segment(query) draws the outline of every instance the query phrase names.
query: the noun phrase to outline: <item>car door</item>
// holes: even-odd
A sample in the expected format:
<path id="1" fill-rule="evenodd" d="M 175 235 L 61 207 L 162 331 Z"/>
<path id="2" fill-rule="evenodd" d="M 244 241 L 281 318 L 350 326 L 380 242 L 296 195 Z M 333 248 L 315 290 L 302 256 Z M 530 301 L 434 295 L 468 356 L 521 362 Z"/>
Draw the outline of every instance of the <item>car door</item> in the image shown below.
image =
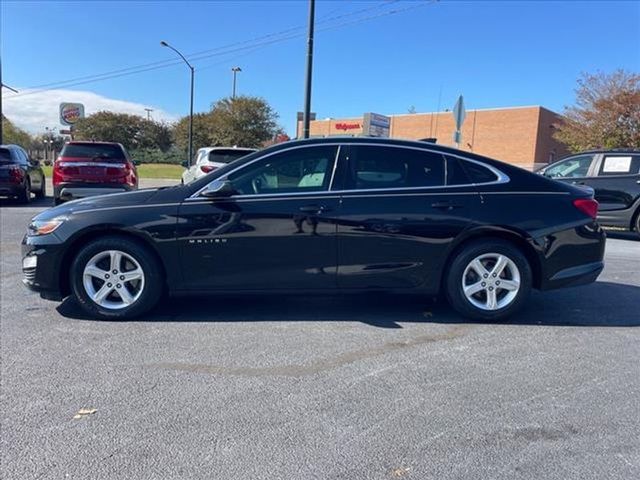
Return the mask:
<path id="1" fill-rule="evenodd" d="M 224 198 L 204 198 L 197 195 L 183 202 L 179 210 L 178 231 L 185 288 L 192 290 L 269 290 L 332 289 L 336 287 L 335 278 L 337 265 L 335 216 L 339 206 L 339 196 L 330 191 L 338 149 L 338 145 L 320 145 L 293 148 L 269 154 L 232 171 L 221 179 L 230 181 L 235 192 L 232 196 Z"/>
<path id="2" fill-rule="evenodd" d="M 597 176 L 590 179 L 588 183 L 595 190 L 595 198 L 599 203 L 601 212 L 629 209 L 640 196 L 640 154 L 624 153 L 603 153 L 597 165 Z"/>
<path id="3" fill-rule="evenodd" d="M 15 151 L 18 158 L 19 163 L 25 173 L 28 177 L 30 182 L 31 190 L 36 191 L 40 190 L 42 184 L 42 180 L 39 174 L 38 169 L 34 168 L 27 154 L 23 149 L 18 147 Z"/>
<path id="4" fill-rule="evenodd" d="M 348 148 L 344 190 L 338 224 L 338 286 L 345 289 L 410 288 L 422 286 L 432 289 L 438 285 L 446 253 L 452 242 L 468 225 L 479 202 L 479 194 L 470 182 L 460 182 L 456 185 L 447 185 L 447 177 L 460 170 L 456 158 L 447 159 L 440 152 L 400 146 L 353 144 Z"/>

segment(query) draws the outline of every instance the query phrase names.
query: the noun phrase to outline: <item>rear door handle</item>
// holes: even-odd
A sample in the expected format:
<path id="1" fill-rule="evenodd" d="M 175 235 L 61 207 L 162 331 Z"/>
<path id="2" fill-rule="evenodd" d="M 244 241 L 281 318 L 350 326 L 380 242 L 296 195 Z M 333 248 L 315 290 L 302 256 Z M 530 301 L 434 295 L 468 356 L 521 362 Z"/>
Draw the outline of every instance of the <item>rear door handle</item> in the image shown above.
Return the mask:
<path id="1" fill-rule="evenodd" d="M 463 207 L 462 205 L 451 203 L 453 202 L 438 202 L 431 204 L 431 207 L 436 209 L 445 210 L 452 210 Z"/>
<path id="2" fill-rule="evenodd" d="M 331 210 L 331 209 L 325 206 L 321 205 L 308 205 L 306 206 L 302 206 L 299 210 L 304 213 L 313 214 L 314 214 L 318 215 Z"/>
<path id="3" fill-rule="evenodd" d="M 585 185 L 585 182 L 581 181 L 573 181 L 572 184 L 577 185 Z"/>

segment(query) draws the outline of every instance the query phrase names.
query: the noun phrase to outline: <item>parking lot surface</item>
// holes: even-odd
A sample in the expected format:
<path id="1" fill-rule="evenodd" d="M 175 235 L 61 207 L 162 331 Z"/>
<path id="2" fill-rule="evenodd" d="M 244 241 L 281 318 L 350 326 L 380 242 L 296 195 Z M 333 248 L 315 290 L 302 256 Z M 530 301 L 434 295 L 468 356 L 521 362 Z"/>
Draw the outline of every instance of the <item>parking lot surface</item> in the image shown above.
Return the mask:
<path id="1" fill-rule="evenodd" d="M 157 479 L 384 479 L 388 478 L 443 479 L 640 479 L 640 243 L 632 233 L 608 239 L 605 270 L 597 283 L 585 287 L 533 294 L 525 310 L 505 323 L 468 323 L 440 301 L 405 296 L 305 296 L 201 297 L 167 300 L 153 313 L 135 321 L 111 322 L 88 320 L 71 300 L 60 303 L 44 301 L 21 286 L 20 242 L 30 217 L 52 204 L 50 198 L 25 207 L 5 201 L 0 207 L 0 270 L 2 450 L 1 479 L 100 478 Z"/>

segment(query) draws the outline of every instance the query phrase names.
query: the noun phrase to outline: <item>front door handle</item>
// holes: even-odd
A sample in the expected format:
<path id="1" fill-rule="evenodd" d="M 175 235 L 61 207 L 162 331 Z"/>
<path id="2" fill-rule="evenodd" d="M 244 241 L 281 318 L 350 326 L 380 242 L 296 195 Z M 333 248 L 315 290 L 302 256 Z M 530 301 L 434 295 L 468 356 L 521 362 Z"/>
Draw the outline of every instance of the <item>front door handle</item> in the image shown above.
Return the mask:
<path id="1" fill-rule="evenodd" d="M 303 213 L 318 215 L 331 210 L 327 207 L 322 205 L 308 205 L 304 206 L 302 206 L 299 210 Z"/>
<path id="2" fill-rule="evenodd" d="M 585 182 L 583 181 L 573 181 L 572 184 L 577 185 L 585 185 Z"/>
<path id="3" fill-rule="evenodd" d="M 437 209 L 450 211 L 458 208 L 462 208 L 464 206 L 457 204 L 455 204 L 451 202 L 445 202 L 447 201 L 443 202 L 438 202 L 431 204 L 431 207 Z"/>

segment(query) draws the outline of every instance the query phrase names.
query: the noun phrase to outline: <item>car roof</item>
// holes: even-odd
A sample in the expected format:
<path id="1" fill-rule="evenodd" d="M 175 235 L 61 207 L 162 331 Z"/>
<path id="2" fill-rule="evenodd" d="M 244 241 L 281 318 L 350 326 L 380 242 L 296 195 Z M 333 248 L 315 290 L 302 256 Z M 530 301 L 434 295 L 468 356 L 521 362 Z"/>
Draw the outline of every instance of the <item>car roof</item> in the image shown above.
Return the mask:
<path id="1" fill-rule="evenodd" d="M 78 141 L 70 141 L 66 143 L 66 145 L 83 144 L 108 145 L 121 146 L 122 146 L 120 143 L 116 142 L 93 141 L 76 140 Z"/>
<path id="2" fill-rule="evenodd" d="M 250 151 L 256 151 L 257 149 L 249 147 L 226 146 L 217 146 L 215 147 L 203 147 L 198 150 L 201 151 L 205 151 L 209 152 L 217 150 L 229 150 Z"/>
<path id="3" fill-rule="evenodd" d="M 582 151 L 578 153 L 572 154 L 569 156 L 573 156 L 585 154 L 608 153 L 640 153 L 640 149 L 634 148 L 617 148 L 615 149 L 594 149 L 590 150 Z"/>

